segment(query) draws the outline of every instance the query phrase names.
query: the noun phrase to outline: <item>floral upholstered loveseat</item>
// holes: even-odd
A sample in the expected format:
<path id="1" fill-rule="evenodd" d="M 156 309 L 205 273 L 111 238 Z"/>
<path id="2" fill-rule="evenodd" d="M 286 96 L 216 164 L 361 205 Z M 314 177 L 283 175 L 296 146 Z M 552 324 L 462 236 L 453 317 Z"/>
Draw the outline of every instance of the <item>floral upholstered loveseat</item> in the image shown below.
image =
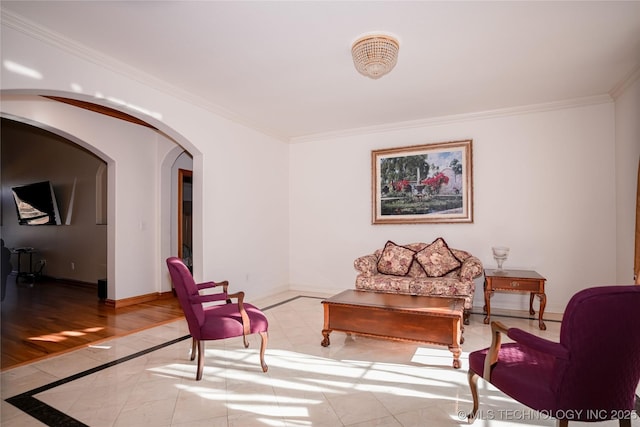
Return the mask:
<path id="1" fill-rule="evenodd" d="M 398 245 L 390 241 L 385 244 L 384 248 L 378 249 L 374 253 L 357 258 L 353 265 L 358 272 L 355 285 L 356 289 L 377 292 L 444 297 L 464 298 L 464 310 L 463 323 L 468 325 L 475 287 L 474 279 L 482 275 L 483 269 L 481 261 L 466 251 L 450 248 L 442 237 L 431 243 L 413 243 L 405 245 Z"/>

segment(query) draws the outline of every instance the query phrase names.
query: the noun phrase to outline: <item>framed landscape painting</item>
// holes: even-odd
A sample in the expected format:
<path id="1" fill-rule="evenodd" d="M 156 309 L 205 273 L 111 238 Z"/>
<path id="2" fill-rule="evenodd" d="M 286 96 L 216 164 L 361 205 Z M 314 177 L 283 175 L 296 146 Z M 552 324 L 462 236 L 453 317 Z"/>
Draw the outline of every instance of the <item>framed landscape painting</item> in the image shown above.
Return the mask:
<path id="1" fill-rule="evenodd" d="M 472 147 L 472 140 L 456 141 L 377 150 L 372 151 L 372 224 L 443 223 L 473 223 Z"/>

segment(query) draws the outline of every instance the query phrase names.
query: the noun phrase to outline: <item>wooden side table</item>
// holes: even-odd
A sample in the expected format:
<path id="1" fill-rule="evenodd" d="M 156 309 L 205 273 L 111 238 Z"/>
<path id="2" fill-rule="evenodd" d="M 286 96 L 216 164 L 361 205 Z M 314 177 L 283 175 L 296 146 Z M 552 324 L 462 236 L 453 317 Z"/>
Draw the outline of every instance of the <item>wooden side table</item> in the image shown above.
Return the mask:
<path id="1" fill-rule="evenodd" d="M 494 291 L 505 292 L 530 292 L 530 314 L 534 316 L 533 302 L 534 296 L 538 296 L 540 301 L 539 318 L 539 328 L 546 331 L 546 326 L 543 321 L 543 315 L 546 305 L 545 283 L 546 279 L 535 271 L 523 270 L 501 270 L 485 269 L 484 296 L 485 303 L 484 310 L 486 314 L 484 321 L 485 324 L 489 324 L 491 312 L 490 305 L 490 299 Z"/>

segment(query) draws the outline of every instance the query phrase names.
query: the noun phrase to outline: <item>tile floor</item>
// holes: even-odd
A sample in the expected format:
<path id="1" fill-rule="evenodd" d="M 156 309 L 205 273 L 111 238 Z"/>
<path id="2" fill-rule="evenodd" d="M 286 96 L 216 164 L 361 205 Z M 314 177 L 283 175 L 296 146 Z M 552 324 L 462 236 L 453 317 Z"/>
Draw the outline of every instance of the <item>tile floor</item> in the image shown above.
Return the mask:
<path id="1" fill-rule="evenodd" d="M 186 323 L 181 320 L 97 345 L 2 372 L 0 424 L 5 427 L 34 426 L 206 426 L 270 427 L 275 426 L 451 426 L 466 424 L 466 414 L 473 406 L 466 378 L 469 352 L 487 346 L 490 340 L 489 327 L 482 323 L 483 315 L 474 314 L 465 329 L 461 370 L 452 369 L 452 355 L 446 348 L 352 336 L 337 332 L 331 333 L 331 346 L 320 346 L 323 322 L 322 295 L 287 293 L 251 303 L 263 308 L 270 321 L 269 343 L 266 355 L 269 371 L 263 374 L 258 363 L 259 336 L 250 336 L 250 348 L 244 349 L 240 338 L 207 343 L 203 381 L 195 382 L 195 363 L 188 360 L 190 345 Z M 480 411 L 474 426 L 553 426 L 556 421 L 525 408 L 479 379 Z M 536 320 L 511 317 L 493 317 L 511 326 L 517 326 L 549 339 L 558 340 L 560 321 L 547 321 L 547 331 L 539 331 Z M 616 426 L 617 422 L 574 423 L 570 426 Z M 636 416 L 631 426 L 640 427 L 640 421 Z"/>

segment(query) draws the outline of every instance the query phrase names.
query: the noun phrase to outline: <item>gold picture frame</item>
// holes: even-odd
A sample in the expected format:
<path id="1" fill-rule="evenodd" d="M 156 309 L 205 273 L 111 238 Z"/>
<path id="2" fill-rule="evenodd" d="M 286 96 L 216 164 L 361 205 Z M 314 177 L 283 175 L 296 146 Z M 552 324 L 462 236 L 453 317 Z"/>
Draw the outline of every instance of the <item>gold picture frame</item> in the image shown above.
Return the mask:
<path id="1" fill-rule="evenodd" d="M 447 223 L 473 223 L 472 145 L 472 140 L 455 141 L 376 150 L 371 152 L 372 168 L 372 224 Z"/>

